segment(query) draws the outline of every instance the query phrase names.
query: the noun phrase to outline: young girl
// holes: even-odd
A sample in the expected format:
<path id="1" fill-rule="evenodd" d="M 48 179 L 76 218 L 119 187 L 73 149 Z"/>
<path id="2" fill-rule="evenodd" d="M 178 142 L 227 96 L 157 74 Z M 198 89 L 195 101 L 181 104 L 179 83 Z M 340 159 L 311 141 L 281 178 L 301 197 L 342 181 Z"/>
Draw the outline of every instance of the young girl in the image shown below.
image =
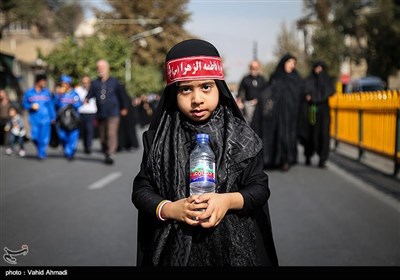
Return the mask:
<path id="1" fill-rule="evenodd" d="M 220 56 L 215 47 L 206 41 L 191 39 L 177 44 L 167 54 L 165 67 L 167 84 L 149 128 L 143 135 L 144 152 L 140 171 L 134 179 L 132 201 L 139 211 L 138 224 L 138 247 L 137 264 L 144 266 L 261 266 L 278 265 L 273 239 L 267 201 L 270 195 L 267 176 L 263 171 L 261 152 L 262 148 L 261 140 L 246 123 L 224 79 L 224 75 Z M 209 133 L 210 145 L 216 155 L 216 192 L 189 196 L 189 155 L 195 144 L 196 133 Z"/>
<path id="2" fill-rule="evenodd" d="M 13 106 L 10 106 L 8 112 L 9 116 L 9 120 L 4 129 L 5 131 L 9 132 L 9 148 L 6 149 L 6 154 L 9 155 L 13 155 L 14 153 L 15 148 L 15 144 L 18 143 L 20 149 L 19 150 L 18 155 L 22 157 L 24 157 L 26 153 L 24 147 L 24 139 L 23 139 L 26 133 L 22 118 L 20 114 L 18 112 L 17 108 Z"/>

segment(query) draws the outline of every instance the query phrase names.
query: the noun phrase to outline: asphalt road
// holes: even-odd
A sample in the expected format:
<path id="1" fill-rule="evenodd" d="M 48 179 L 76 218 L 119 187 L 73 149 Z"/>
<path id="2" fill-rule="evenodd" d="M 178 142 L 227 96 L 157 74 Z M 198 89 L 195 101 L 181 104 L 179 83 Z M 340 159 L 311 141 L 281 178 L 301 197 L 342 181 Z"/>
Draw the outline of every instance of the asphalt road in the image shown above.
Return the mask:
<path id="1" fill-rule="evenodd" d="M 142 155 L 142 150 L 118 152 L 115 164 L 110 166 L 104 164 L 102 155 L 98 150 L 88 156 L 83 153 L 80 146 L 75 161 L 69 162 L 64 159 L 60 149 L 49 149 L 49 157 L 44 161 L 36 161 L 33 145 L 27 144 L 28 155 L 24 158 L 6 156 L 2 147 L 0 153 L 0 219 L 0 247 L 16 251 L 27 245 L 30 252 L 15 257 L 17 264 L 11 265 L 2 258 L 0 266 L 136 266 L 136 224 L 137 212 L 131 201 L 132 180 L 138 171 Z M 344 168 L 330 161 L 327 169 L 304 166 L 301 161 L 287 172 L 267 171 L 270 179 L 271 196 L 269 204 L 276 247 L 281 266 L 400 266 L 400 204 L 399 200 L 347 172 Z"/>

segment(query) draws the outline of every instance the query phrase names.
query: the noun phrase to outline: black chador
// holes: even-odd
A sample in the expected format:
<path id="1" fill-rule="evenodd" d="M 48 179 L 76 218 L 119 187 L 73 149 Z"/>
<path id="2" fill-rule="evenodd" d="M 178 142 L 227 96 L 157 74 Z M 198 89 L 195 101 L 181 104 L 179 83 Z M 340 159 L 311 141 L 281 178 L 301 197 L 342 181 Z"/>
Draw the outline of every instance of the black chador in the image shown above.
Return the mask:
<path id="1" fill-rule="evenodd" d="M 326 71 L 326 67 L 324 62 L 320 61 L 313 65 L 312 73 L 306 78 L 304 94 L 301 102 L 301 106 L 299 118 L 299 141 L 304 147 L 305 156 L 307 165 L 311 164 L 311 158 L 315 152 L 316 152 L 319 157 L 319 166 L 324 167 L 329 155 L 329 144 L 330 114 L 328 99 L 335 91 L 333 84 Z"/>
<path id="2" fill-rule="evenodd" d="M 270 79 L 268 86 L 261 95 L 254 114 L 252 123 L 252 127 L 262 139 L 264 147 L 263 156 L 264 167 L 268 169 L 275 168 L 281 168 L 286 171 L 289 167 L 297 162 L 297 121 L 299 102 L 303 88 L 303 80 L 294 68 L 287 72 L 287 66 L 285 66 L 291 59 L 295 61 L 295 57 L 289 54 L 285 54 L 281 59 Z"/>
<path id="3" fill-rule="evenodd" d="M 169 72 L 171 82 L 166 86 L 149 128 L 144 134 L 143 139 L 144 153 L 140 171 L 133 181 L 132 201 L 138 210 L 138 245 L 137 265 L 144 266 L 277 266 L 278 262 L 273 239 L 268 204 L 268 200 L 270 193 L 267 174 L 263 172 L 261 155 L 262 145 L 261 140 L 249 126 L 237 106 L 219 68 L 212 68 L 218 71 L 205 71 L 200 76 L 199 71 L 184 72 L 180 78 L 178 70 Z M 186 200 L 189 195 L 188 179 L 189 154 L 194 144 L 195 135 L 200 132 L 210 134 L 210 145 L 216 156 L 216 195 L 227 193 L 241 193 L 244 203 L 241 210 L 229 209 L 218 225 L 208 228 L 195 226 L 178 219 L 161 219 L 157 214 L 157 208 L 163 201 L 168 200 L 173 203 Z M 195 122 L 183 114 L 178 107 L 177 98 L 179 81 L 197 80 L 214 80 L 218 89 L 219 103 L 208 119 L 203 122 Z M 214 46 L 204 40 L 190 39 L 177 44 L 167 54 L 166 63 L 178 61 L 183 64 L 193 60 L 193 66 L 208 60 L 219 60 L 220 56 Z"/>

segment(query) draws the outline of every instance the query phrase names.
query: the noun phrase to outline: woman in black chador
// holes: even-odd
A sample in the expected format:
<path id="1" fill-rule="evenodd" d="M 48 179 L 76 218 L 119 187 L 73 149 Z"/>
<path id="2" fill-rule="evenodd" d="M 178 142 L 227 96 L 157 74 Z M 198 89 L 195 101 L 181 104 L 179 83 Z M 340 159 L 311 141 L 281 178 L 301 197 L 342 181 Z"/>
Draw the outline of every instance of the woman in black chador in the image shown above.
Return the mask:
<path id="1" fill-rule="evenodd" d="M 316 152 L 319 157 L 319 167 L 324 167 L 329 155 L 329 144 L 330 112 L 328 100 L 330 96 L 334 94 L 335 89 L 331 80 L 327 73 L 325 62 L 319 61 L 314 64 L 310 75 L 306 78 L 304 94 L 301 103 L 301 107 L 299 119 L 299 141 L 304 147 L 304 151 L 306 159 L 306 165 L 310 165 L 312 155 Z"/>
<path id="2" fill-rule="evenodd" d="M 176 44 L 167 54 L 165 67 L 167 84 L 149 128 L 143 135 L 144 152 L 140 171 L 134 179 L 133 186 L 132 201 L 139 211 L 138 218 L 138 244 L 137 265 L 142 266 L 277 266 L 278 262 L 273 239 L 268 204 L 270 193 L 268 185 L 268 176 L 263 172 L 262 159 L 262 142 L 245 121 L 225 81 L 220 55 L 213 45 L 203 40 L 191 39 Z M 210 138 L 210 145 L 216 155 L 216 192 L 189 196 L 189 155 L 195 144 L 195 133 L 208 133 Z"/>
<path id="3" fill-rule="evenodd" d="M 296 58 L 290 54 L 286 54 L 281 59 L 270 79 L 268 85 L 261 96 L 256 108 L 253 118 L 252 127 L 262 139 L 264 147 L 263 154 L 264 167 L 268 169 L 275 168 L 280 168 L 286 172 L 292 164 L 297 163 L 297 119 L 299 102 L 303 88 L 303 81 L 296 69 Z"/>
<path id="4" fill-rule="evenodd" d="M 139 148 L 139 142 L 137 134 L 136 125 L 138 120 L 135 114 L 135 110 L 132 104 L 132 99 L 126 92 L 124 87 L 122 87 L 126 101 L 127 111 L 127 115 L 120 117 L 120 120 L 118 132 L 118 151 L 128 150 L 128 152 L 131 148 L 135 149 Z"/>

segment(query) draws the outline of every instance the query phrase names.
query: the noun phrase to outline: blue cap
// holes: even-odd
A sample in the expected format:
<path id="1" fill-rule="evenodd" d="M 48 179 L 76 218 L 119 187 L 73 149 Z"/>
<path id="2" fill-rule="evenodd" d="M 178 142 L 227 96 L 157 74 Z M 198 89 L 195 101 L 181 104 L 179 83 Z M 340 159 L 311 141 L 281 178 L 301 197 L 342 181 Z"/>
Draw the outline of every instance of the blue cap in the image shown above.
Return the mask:
<path id="1" fill-rule="evenodd" d="M 60 81 L 63 82 L 71 84 L 72 82 L 72 78 L 70 76 L 66 75 L 62 75 Z"/>
<path id="2" fill-rule="evenodd" d="M 209 139 L 209 135 L 207 134 L 196 134 L 196 141 L 206 140 L 207 142 Z"/>

